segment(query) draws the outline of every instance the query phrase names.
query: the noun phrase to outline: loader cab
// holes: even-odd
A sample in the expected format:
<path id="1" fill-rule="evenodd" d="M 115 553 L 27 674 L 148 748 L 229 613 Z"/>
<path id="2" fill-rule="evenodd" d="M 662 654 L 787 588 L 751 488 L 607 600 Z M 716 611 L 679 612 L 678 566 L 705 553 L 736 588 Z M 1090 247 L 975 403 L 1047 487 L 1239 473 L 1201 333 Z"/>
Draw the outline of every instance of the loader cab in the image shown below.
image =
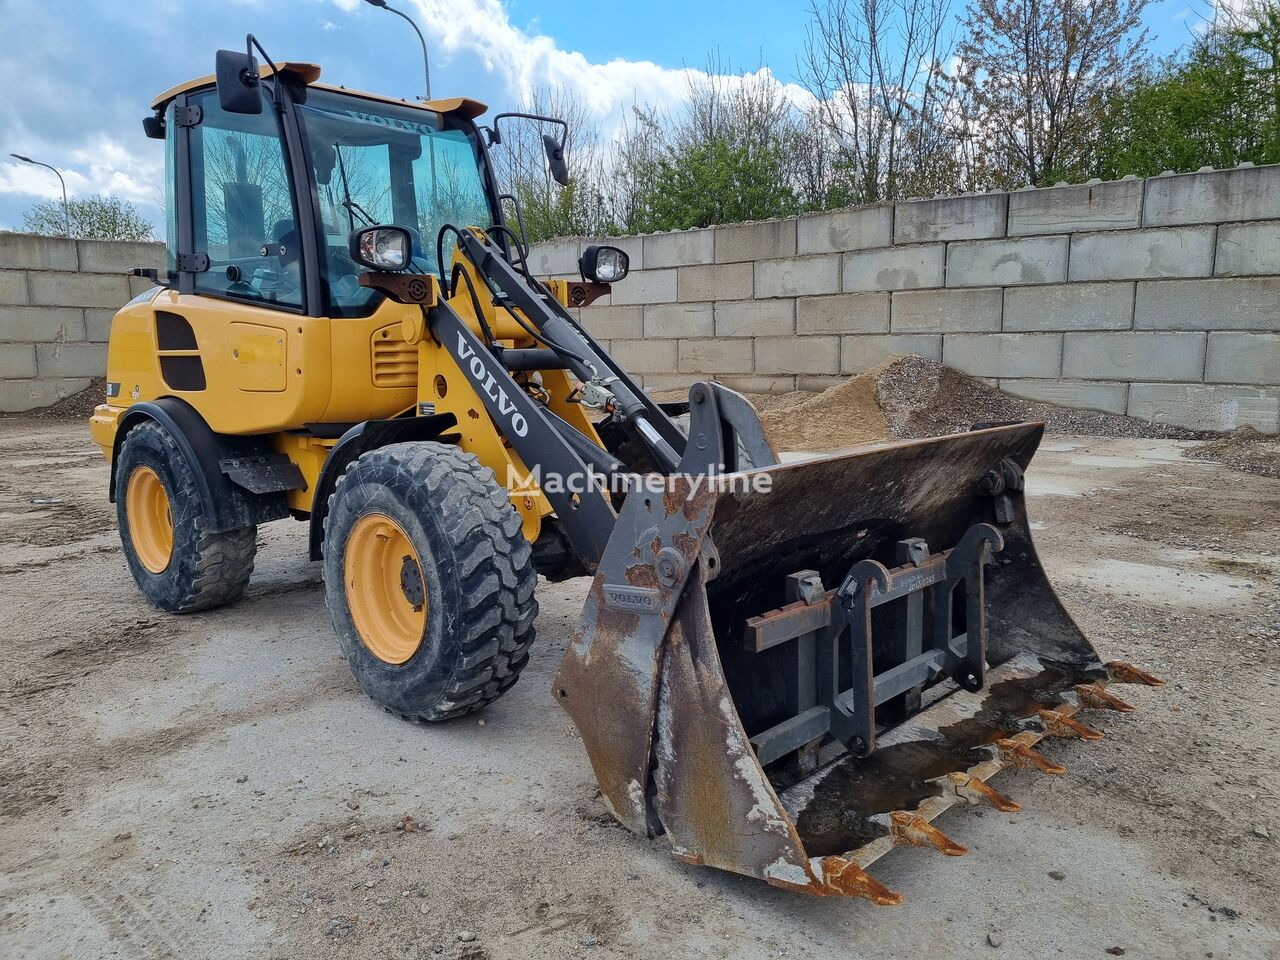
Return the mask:
<path id="1" fill-rule="evenodd" d="M 502 224 L 501 209 L 484 138 L 474 122 L 486 106 L 464 98 L 416 103 L 321 84 L 319 67 L 302 62 L 261 68 L 256 84 L 228 104 L 214 75 L 182 84 L 156 97 L 145 130 L 166 143 L 167 277 L 164 289 L 129 305 L 115 317 L 108 353 L 108 377 L 118 408 L 171 396 L 189 404 L 217 434 L 240 435 L 302 430 L 309 424 L 346 424 L 397 416 L 416 407 L 419 353 L 398 332 L 410 309 L 359 283 L 363 268 L 349 254 L 351 232 L 375 224 L 403 226 L 413 239 L 412 271 L 432 274 L 448 268 L 457 237 L 440 226 Z M 107 412 L 94 429 L 105 450 L 110 450 L 119 413 Z"/>
<path id="2" fill-rule="evenodd" d="M 413 238 L 413 271 L 435 274 L 451 255 L 454 236 L 439 236 L 443 224 L 502 224 L 502 215 L 485 146 L 473 120 L 486 108 L 464 98 L 419 105 L 318 84 L 319 68 L 305 64 L 286 64 L 266 74 L 253 92 L 258 110 L 246 110 L 243 95 L 232 110 L 211 77 L 177 91 L 162 105 L 167 154 L 170 281 L 183 293 L 218 297 L 316 317 L 359 318 L 374 313 L 382 295 L 358 283 L 363 268 L 348 255 L 349 236 L 359 228 L 382 224 L 404 227 Z"/>

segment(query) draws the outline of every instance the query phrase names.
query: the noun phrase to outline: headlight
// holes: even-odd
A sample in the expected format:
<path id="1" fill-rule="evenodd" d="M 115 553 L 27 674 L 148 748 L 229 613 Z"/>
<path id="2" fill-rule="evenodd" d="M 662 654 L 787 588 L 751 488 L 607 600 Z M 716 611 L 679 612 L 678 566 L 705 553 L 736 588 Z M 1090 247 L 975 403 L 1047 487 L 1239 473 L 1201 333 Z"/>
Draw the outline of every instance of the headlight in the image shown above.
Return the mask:
<path id="1" fill-rule="evenodd" d="M 411 261 L 411 237 L 406 229 L 394 226 L 377 226 L 354 230 L 349 239 L 349 251 L 352 258 L 359 264 L 374 270 L 393 271 L 403 270 Z"/>
<path id="2" fill-rule="evenodd" d="M 627 275 L 629 268 L 629 259 L 626 253 L 615 247 L 603 245 L 588 245 L 579 261 L 580 272 L 584 280 L 609 284 L 621 281 Z"/>

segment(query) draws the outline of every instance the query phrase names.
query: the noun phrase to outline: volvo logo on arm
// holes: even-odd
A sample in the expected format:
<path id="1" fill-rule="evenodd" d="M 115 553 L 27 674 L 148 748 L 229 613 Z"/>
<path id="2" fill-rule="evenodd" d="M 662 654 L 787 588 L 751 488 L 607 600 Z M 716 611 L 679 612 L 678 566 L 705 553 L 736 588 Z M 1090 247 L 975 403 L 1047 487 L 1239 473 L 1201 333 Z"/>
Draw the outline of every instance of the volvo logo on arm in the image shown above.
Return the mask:
<path id="1" fill-rule="evenodd" d="M 483 357 L 474 350 L 460 331 L 458 337 L 458 352 L 461 365 L 481 392 L 496 403 L 500 416 L 506 419 L 513 434 L 520 437 L 526 436 L 528 432 L 528 423 L 525 417 L 517 411 L 515 403 L 497 380 Z"/>

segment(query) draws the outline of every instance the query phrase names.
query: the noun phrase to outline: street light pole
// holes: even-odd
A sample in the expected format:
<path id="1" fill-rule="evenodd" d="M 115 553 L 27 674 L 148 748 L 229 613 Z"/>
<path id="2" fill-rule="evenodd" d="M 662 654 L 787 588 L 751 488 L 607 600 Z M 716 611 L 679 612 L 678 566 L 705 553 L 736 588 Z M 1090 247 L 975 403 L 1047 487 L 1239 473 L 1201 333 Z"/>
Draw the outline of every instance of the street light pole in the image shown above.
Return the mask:
<path id="1" fill-rule="evenodd" d="M 34 165 L 45 167 L 53 171 L 59 178 L 62 189 L 64 216 L 64 228 L 66 237 L 71 238 L 69 210 L 65 181 L 61 173 L 54 167 L 46 163 L 34 160 L 26 156 L 11 153 L 10 156 L 23 162 Z"/>
<path id="2" fill-rule="evenodd" d="M 388 5 L 387 0 L 365 0 L 372 6 L 380 8 L 399 16 L 408 22 L 414 30 L 421 44 L 424 62 L 425 94 L 422 98 L 425 102 L 431 98 L 430 85 L 430 75 L 427 45 L 421 31 L 413 19 L 404 13 Z"/>

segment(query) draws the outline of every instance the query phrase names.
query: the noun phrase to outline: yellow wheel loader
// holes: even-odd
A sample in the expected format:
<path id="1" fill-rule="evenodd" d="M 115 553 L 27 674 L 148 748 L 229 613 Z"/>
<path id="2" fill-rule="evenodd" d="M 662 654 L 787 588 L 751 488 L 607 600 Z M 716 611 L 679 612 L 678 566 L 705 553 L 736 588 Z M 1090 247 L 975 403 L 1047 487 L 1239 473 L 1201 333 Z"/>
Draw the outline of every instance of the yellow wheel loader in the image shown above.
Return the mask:
<path id="1" fill-rule="evenodd" d="M 684 404 L 655 404 L 573 314 L 625 278 L 628 258 L 616 247 L 587 247 L 578 280 L 533 277 L 517 204 L 499 191 L 489 153 L 517 113 L 476 124 L 486 107 L 466 98 L 413 103 L 322 84 L 316 65 L 273 62 L 251 36 L 245 52 L 219 51 L 216 73 L 162 93 L 144 125 L 167 149 L 168 266 L 155 287 L 120 310 L 111 325 L 106 402 L 91 417 L 92 434 L 108 458 L 125 559 L 145 597 L 175 614 L 234 602 L 252 574 L 257 525 L 290 517 L 308 523 L 311 559 L 322 562 L 332 626 L 356 680 L 378 704 L 407 718 L 435 722 L 483 708 L 516 683 L 534 640 L 536 578 L 591 577 L 586 605 L 550 692 L 579 728 L 605 801 L 619 821 L 641 835 L 666 834 L 676 856 L 809 893 L 899 900 L 863 868 L 898 844 L 965 853 L 931 822 L 956 802 L 1018 809 L 986 782 L 1004 767 L 1063 772 L 1034 747 L 1045 736 L 1099 737 L 1079 711 L 1128 709 L 1107 683 L 1158 681 L 1126 663 L 1104 664 L 1058 600 L 1034 551 L 1022 480 L 1042 435 L 1042 423 L 981 424 L 960 435 L 879 445 L 781 465 L 748 401 L 715 382 L 694 383 Z M 552 176 L 566 182 L 562 140 L 544 136 Z"/>

